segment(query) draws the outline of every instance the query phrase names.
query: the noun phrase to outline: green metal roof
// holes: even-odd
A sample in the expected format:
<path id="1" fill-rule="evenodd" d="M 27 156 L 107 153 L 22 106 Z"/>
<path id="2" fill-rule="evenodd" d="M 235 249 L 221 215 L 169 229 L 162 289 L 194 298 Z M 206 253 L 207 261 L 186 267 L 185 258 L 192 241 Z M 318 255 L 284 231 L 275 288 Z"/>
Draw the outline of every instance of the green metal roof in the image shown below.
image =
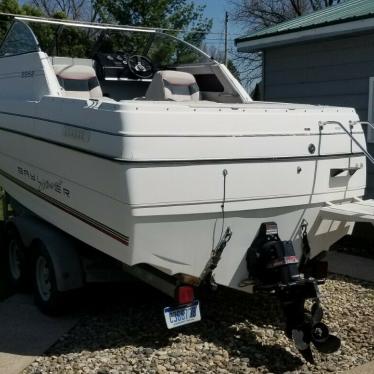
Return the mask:
<path id="1" fill-rule="evenodd" d="M 268 37 L 276 35 L 300 31 L 306 29 L 310 29 L 361 19 L 374 17 L 374 0 L 348 0 L 340 4 L 317 11 L 303 16 L 297 17 L 291 20 L 275 25 L 236 39 L 235 43 Z"/>

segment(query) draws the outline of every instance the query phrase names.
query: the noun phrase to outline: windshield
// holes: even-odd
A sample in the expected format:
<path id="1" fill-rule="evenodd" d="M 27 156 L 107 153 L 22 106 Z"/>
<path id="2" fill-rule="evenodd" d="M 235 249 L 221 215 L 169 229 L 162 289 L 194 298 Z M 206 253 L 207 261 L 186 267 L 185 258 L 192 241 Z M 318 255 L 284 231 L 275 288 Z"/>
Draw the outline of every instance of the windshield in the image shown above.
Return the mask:
<path id="1" fill-rule="evenodd" d="M 245 92 L 230 74 L 228 70 L 198 48 L 170 34 L 151 28 L 92 23 L 27 16 L 16 16 L 0 50 L 0 57 L 5 56 L 44 51 L 49 57 L 48 69 L 52 68 L 62 88 L 63 95 L 82 98 L 104 98 L 115 101 L 128 100 L 151 100 L 196 101 L 203 100 L 215 102 L 234 103 L 250 100 Z"/>
<path id="2" fill-rule="evenodd" d="M 38 39 L 42 50 L 49 55 L 77 57 L 82 58 L 94 58 L 97 54 L 104 53 L 119 53 L 129 55 L 141 55 L 147 57 L 157 64 L 157 67 L 167 67 L 175 65 L 187 64 L 204 63 L 213 62 L 208 56 L 197 48 L 173 36 L 157 31 L 147 32 L 120 30 L 80 28 L 68 27 L 60 25 L 50 25 L 32 24 L 30 25 Z"/>
<path id="3" fill-rule="evenodd" d="M 11 56 L 26 53 L 38 51 L 39 49 L 38 43 L 29 27 L 25 24 L 21 22 L 14 22 L 10 28 L 1 44 L 0 51 L 0 57 L 7 56 Z"/>

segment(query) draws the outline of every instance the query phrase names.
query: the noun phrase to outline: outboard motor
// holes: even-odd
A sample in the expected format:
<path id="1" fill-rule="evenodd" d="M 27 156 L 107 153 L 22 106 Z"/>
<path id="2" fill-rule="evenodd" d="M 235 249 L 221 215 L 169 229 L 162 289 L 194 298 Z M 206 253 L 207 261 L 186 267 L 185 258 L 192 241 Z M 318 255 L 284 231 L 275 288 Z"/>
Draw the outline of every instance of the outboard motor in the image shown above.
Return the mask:
<path id="1" fill-rule="evenodd" d="M 330 334 L 327 326 L 322 322 L 323 310 L 320 304 L 318 285 L 323 283 L 327 273 L 327 267 L 322 262 L 313 260 L 300 264 L 295 252 L 291 241 L 283 241 L 279 238 L 277 224 L 273 222 L 261 224 L 259 231 L 247 253 L 247 266 L 249 275 L 255 282 L 255 290 L 267 290 L 276 293 L 281 303 L 285 315 L 287 336 L 294 341 L 296 346 L 304 358 L 309 362 L 314 363 L 310 342 L 322 353 L 331 353 L 337 351 L 340 347 L 340 339 Z M 308 298 L 314 301 L 310 311 L 305 309 L 305 302 Z M 299 273 L 301 268 L 304 273 Z M 324 269 L 321 275 L 320 269 Z"/>

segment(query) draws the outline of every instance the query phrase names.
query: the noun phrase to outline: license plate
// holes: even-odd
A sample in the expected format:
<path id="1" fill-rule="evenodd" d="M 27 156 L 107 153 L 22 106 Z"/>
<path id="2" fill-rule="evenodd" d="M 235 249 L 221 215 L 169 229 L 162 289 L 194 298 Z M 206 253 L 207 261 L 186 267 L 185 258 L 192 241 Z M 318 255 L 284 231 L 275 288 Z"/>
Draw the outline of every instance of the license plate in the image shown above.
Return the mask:
<path id="1" fill-rule="evenodd" d="M 168 329 L 170 329 L 184 325 L 199 321 L 201 320 L 199 301 L 196 300 L 191 304 L 185 306 L 173 307 L 168 307 L 164 308 L 164 313 L 166 324 Z"/>

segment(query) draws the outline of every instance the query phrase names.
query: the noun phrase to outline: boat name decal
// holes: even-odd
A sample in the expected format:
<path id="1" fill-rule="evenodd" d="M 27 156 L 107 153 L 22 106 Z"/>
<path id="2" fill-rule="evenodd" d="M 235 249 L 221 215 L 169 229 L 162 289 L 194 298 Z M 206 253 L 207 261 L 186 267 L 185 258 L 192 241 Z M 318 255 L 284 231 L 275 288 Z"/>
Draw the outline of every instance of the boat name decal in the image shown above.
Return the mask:
<path id="1" fill-rule="evenodd" d="M 38 185 L 38 189 L 40 192 L 44 192 L 48 190 L 51 190 L 59 194 L 61 194 L 67 198 L 70 198 L 70 190 L 67 188 L 63 186 L 63 181 L 61 180 L 53 182 L 50 181 L 46 179 L 40 179 L 39 176 L 30 170 L 26 169 L 22 167 L 17 167 L 18 174 L 22 175 L 25 178 L 37 183 Z"/>
<path id="2" fill-rule="evenodd" d="M 68 126 L 64 126 L 63 135 L 66 137 L 72 138 L 76 140 L 83 141 L 81 142 L 88 143 L 90 140 L 90 132 L 79 128 L 76 128 Z"/>
<path id="3" fill-rule="evenodd" d="M 35 71 L 22 71 L 21 74 L 21 78 L 33 78 L 35 74 Z"/>

